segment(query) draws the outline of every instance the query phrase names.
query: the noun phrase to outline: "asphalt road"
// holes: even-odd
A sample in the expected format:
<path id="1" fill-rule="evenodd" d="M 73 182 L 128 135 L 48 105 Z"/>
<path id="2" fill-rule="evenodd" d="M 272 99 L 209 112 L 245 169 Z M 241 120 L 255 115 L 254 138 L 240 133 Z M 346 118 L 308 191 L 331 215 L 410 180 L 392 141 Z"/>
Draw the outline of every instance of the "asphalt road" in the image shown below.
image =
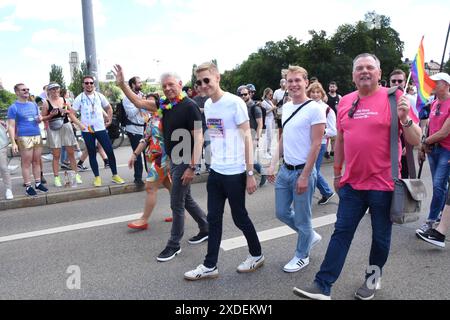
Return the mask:
<path id="1" fill-rule="evenodd" d="M 235 268 L 246 258 L 248 251 L 245 246 L 225 251 L 221 249 L 218 266 L 220 275 L 217 279 L 188 282 L 183 279 L 183 273 L 202 263 L 207 247 L 206 243 L 191 246 L 186 240 L 199 231 L 191 217 L 187 217 L 181 255 L 166 263 L 157 262 L 156 257 L 164 248 L 169 236 L 171 224 L 163 221 L 169 214 L 169 194 L 162 189 L 158 196 L 158 203 L 150 222 L 149 231 L 133 232 L 126 227 L 126 221 L 92 226 L 82 225 L 80 229 L 25 238 L 24 233 L 50 229 L 142 213 L 144 192 L 38 207 L 4 211 L 0 212 L 0 299 L 94 299 L 197 300 L 299 300 L 291 291 L 294 286 L 309 284 L 318 270 L 325 253 L 329 239 L 333 231 L 333 223 L 315 229 L 324 239 L 311 251 L 311 265 L 297 273 L 289 274 L 282 272 L 282 266 L 291 259 L 295 251 L 296 236 L 291 234 L 279 237 L 262 243 L 266 261 L 262 268 L 251 274 L 238 274 Z M 394 227 L 390 257 L 384 271 L 382 288 L 375 297 L 380 300 L 419 299 L 450 299 L 450 279 L 447 274 L 450 263 L 450 249 L 437 249 L 417 239 L 414 232 L 426 215 L 430 196 L 423 206 L 422 219 L 415 223 Z M 353 293 L 361 284 L 368 261 L 371 233 L 369 215 L 362 220 L 354 239 L 343 272 L 333 288 L 332 298 L 339 300 L 353 299 Z M 274 191 L 272 185 L 266 185 L 247 198 L 247 208 L 258 232 L 285 226 L 274 217 Z M 241 232 L 234 226 L 227 205 L 224 221 L 223 241 L 241 236 Z M 325 206 L 314 205 L 312 218 L 329 217 L 336 213 L 338 197 Z M 206 208 L 206 189 L 203 183 L 192 186 L 193 195 L 202 208 Z M 425 165 L 424 179 L 431 193 L 431 182 Z M 331 165 L 326 165 L 323 170 L 327 176 L 331 177 Z M 316 192 L 314 203 L 320 198 Z M 8 237 L 18 235 L 16 239 Z"/>

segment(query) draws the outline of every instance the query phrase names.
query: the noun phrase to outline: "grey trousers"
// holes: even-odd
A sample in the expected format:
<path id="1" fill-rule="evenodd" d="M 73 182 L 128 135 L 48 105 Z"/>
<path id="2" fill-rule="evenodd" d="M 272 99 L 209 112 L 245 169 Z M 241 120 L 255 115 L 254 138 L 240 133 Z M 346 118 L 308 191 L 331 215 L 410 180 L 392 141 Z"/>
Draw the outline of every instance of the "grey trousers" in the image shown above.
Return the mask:
<path id="1" fill-rule="evenodd" d="M 6 147 L 1 149 L 0 150 L 0 175 L 2 178 L 6 189 L 11 189 L 11 180 L 8 168 L 7 153 L 8 148 Z"/>
<path id="2" fill-rule="evenodd" d="M 208 224 L 205 212 L 204 212 L 194 200 L 191 195 L 190 185 L 184 186 L 183 187 L 181 178 L 189 165 L 186 164 L 176 165 L 171 162 L 170 165 L 170 172 L 172 180 L 171 205 L 173 220 L 172 224 L 171 235 L 167 245 L 169 247 L 179 247 L 182 238 L 184 234 L 185 212 L 185 208 L 195 221 L 196 221 L 201 232 L 208 232 Z"/>

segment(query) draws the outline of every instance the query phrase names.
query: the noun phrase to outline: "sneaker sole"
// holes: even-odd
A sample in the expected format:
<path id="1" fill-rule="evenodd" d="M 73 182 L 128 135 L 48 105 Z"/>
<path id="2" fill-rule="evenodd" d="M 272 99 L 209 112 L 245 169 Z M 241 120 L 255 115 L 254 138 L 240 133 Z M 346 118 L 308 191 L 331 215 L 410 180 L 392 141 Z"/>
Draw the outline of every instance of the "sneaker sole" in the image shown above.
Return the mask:
<path id="1" fill-rule="evenodd" d="M 217 274 L 207 275 L 199 277 L 194 277 L 196 278 L 189 277 L 185 275 L 184 278 L 185 280 L 192 281 L 200 280 L 205 279 L 214 279 L 219 277 L 219 276 L 218 272 Z"/>
<path id="2" fill-rule="evenodd" d="M 366 301 L 371 300 L 374 298 L 375 294 L 372 295 L 368 297 L 363 297 L 359 295 L 356 293 L 355 292 L 354 297 L 355 299 L 360 300 Z"/>
<path id="3" fill-rule="evenodd" d="M 433 245 L 437 246 L 441 248 L 445 248 L 445 243 L 429 239 L 425 237 L 421 234 L 416 233 L 417 236 L 422 240 Z"/>
<path id="4" fill-rule="evenodd" d="M 198 240 L 194 241 L 192 241 L 188 240 L 188 243 L 193 244 L 199 244 L 209 239 L 207 238 L 210 236 L 206 236 Z"/>
<path id="5" fill-rule="evenodd" d="M 260 262 L 255 265 L 254 268 L 246 270 L 241 270 L 239 269 L 235 270 L 239 273 L 248 273 L 256 271 L 256 270 L 264 265 L 264 261 L 266 260 L 264 260 Z"/>
<path id="6" fill-rule="evenodd" d="M 323 294 L 317 294 L 306 292 L 302 290 L 295 287 L 293 289 L 294 294 L 300 297 L 315 300 L 331 300 L 331 297 Z"/>
<path id="7" fill-rule="evenodd" d="M 180 252 L 181 254 L 181 248 L 171 256 L 166 258 L 163 258 L 157 257 L 157 261 L 162 262 L 166 262 L 171 260 L 176 257 Z"/>

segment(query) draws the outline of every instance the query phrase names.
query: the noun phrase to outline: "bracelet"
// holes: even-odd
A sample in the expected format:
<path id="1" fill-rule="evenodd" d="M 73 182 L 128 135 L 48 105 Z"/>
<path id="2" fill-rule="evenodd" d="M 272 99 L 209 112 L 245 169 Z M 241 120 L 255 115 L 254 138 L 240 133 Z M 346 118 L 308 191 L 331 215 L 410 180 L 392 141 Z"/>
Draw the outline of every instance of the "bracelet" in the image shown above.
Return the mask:
<path id="1" fill-rule="evenodd" d="M 334 180 L 338 180 L 338 179 L 342 178 L 342 175 L 338 175 L 340 176 L 334 176 L 333 178 Z"/>

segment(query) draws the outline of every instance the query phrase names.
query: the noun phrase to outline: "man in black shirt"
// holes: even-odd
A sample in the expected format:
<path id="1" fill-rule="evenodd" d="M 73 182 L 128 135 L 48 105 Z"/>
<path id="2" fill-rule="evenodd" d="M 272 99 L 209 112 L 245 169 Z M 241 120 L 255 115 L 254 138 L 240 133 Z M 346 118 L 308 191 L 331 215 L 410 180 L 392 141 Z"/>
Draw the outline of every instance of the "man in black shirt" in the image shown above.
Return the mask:
<path id="1" fill-rule="evenodd" d="M 166 73 L 161 76 L 162 89 L 165 95 L 160 103 L 159 112 L 162 116 L 165 150 L 170 159 L 170 172 L 172 179 L 171 204 L 173 220 L 171 235 L 166 247 L 156 259 L 161 262 L 169 261 L 181 252 L 180 241 L 184 233 L 184 214 L 185 208 L 197 223 L 200 230 L 198 234 L 187 241 L 192 244 L 198 244 L 208 239 L 208 225 L 205 212 L 201 209 L 191 196 L 190 185 L 193 179 L 200 160 L 203 140 L 202 133 L 202 120 L 200 110 L 195 102 L 182 93 L 182 83 L 179 77 L 173 73 Z M 154 100 L 148 100 L 142 99 L 133 93 L 131 89 L 125 84 L 122 68 L 118 65 L 115 66 L 117 83 L 125 94 L 136 107 L 146 109 L 154 112 L 158 110 Z"/>
<path id="2" fill-rule="evenodd" d="M 327 103 L 328 105 L 335 113 L 337 116 L 337 107 L 342 97 L 337 92 L 338 87 L 335 81 L 331 81 L 329 84 L 329 91 L 327 94 L 327 99 L 328 97 Z M 331 157 L 329 156 L 334 156 L 334 151 L 335 137 L 331 137 L 327 142 L 327 148 L 324 157 L 328 159 Z M 328 142 L 331 141 L 331 151 L 329 154 L 328 149 Z"/>

